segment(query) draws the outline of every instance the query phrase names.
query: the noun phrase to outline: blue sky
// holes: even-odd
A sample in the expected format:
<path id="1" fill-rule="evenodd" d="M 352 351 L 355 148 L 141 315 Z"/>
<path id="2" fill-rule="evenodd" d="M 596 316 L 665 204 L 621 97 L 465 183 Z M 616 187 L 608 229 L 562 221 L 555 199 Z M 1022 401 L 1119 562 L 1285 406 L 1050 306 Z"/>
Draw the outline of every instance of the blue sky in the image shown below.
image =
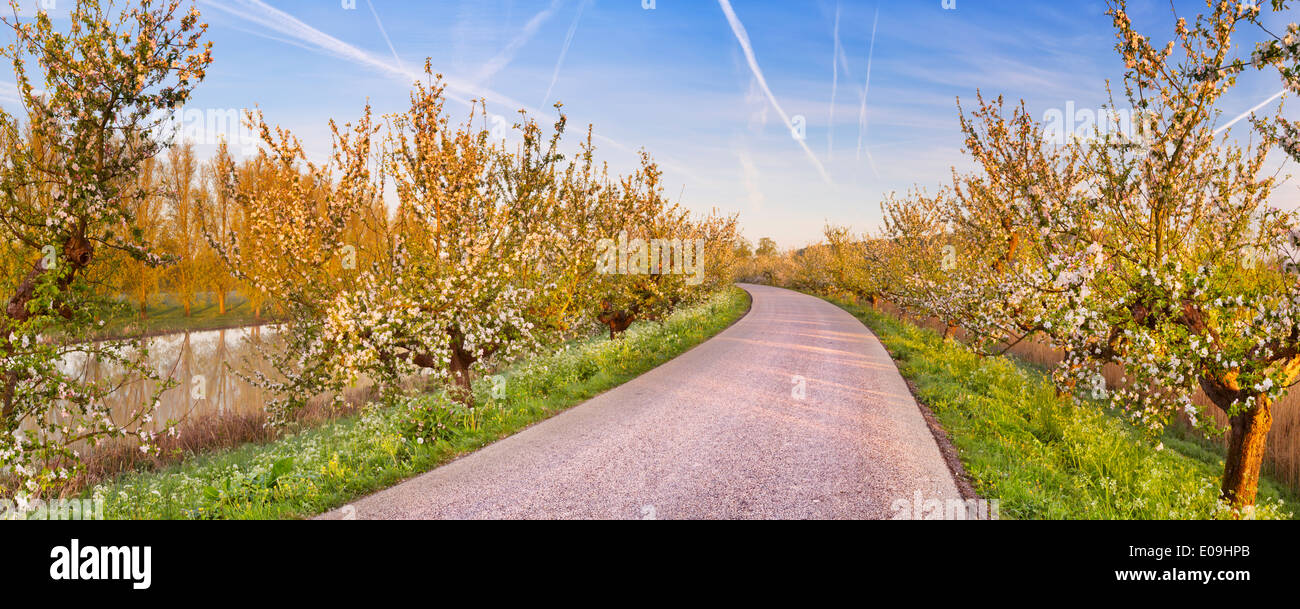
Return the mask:
<path id="1" fill-rule="evenodd" d="M 956 0 L 956 9 L 945 9 L 942 0 L 656 0 L 648 10 L 642 0 L 198 0 L 214 44 L 214 64 L 190 106 L 204 111 L 259 106 L 269 122 L 291 128 L 318 159 L 329 151 L 328 119 L 355 119 L 368 99 L 379 114 L 403 110 L 410 80 L 428 58 L 450 81 L 450 111 L 459 119 L 468 111 L 462 100 L 485 97 L 491 111 L 511 118 L 520 107 L 550 114 L 553 101 L 564 101 L 574 144 L 587 124 L 593 123 L 601 156 L 619 173 L 634 167 L 636 149 L 645 147 L 664 167 L 670 194 L 694 210 L 739 213 L 747 237 L 771 236 L 788 248 L 817 239 L 826 220 L 868 230 L 877 225 L 881 195 L 917 184 L 931 189 L 950 179 L 952 166 L 964 168 L 955 99 L 973 99 L 976 90 L 1026 102 L 1037 117 L 1056 107 L 1101 108 L 1107 77 L 1118 86 L 1122 72 L 1104 2 L 1064 0 Z M 1224 123 L 1280 90 L 1275 75 L 1249 75 L 1223 102 Z M 1129 10 L 1139 28 L 1160 40 L 1170 39 L 1173 19 L 1168 0 L 1133 1 Z M 1188 18 L 1205 8 L 1202 1 L 1173 3 Z M 0 104 L 15 110 L 11 82 L 0 85 Z M 1294 205 L 1295 182 L 1280 192 L 1279 204 Z M 794 139 L 785 119 L 805 126 L 804 140 Z"/>

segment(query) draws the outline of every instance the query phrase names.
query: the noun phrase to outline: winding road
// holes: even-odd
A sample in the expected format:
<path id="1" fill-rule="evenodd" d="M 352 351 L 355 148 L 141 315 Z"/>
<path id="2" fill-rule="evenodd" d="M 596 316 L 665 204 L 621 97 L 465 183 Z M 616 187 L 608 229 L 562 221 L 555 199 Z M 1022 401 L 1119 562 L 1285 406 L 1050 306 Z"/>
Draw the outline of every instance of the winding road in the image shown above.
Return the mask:
<path id="1" fill-rule="evenodd" d="M 953 500 L 961 497 L 936 443 L 895 364 L 875 336 L 850 314 L 820 299 L 779 288 L 743 284 L 754 300 L 750 313 L 722 333 L 650 372 L 525 430 L 439 468 L 321 516 L 326 519 L 520 518 L 529 519 L 624 519 L 893 518 L 892 503 L 915 498 Z"/>

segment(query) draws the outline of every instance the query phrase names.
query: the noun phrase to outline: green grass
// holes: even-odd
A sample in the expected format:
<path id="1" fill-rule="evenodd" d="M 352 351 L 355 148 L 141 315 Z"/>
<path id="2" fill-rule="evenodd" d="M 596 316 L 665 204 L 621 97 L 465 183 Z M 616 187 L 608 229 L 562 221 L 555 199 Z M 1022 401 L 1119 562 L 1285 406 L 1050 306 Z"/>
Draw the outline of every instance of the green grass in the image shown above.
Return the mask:
<path id="1" fill-rule="evenodd" d="M 358 415 L 308 429 L 270 443 L 249 445 L 221 453 L 194 456 L 179 464 L 154 472 L 134 472 L 94 488 L 89 495 L 103 499 L 107 519 L 179 519 L 188 518 L 247 519 L 299 518 L 321 513 L 430 469 L 521 430 L 660 365 L 723 330 L 748 309 L 749 296 L 734 286 L 713 296 L 705 302 L 679 310 L 662 323 L 637 323 L 619 341 L 595 338 L 570 343 L 554 353 L 527 360 L 505 370 L 505 396 L 499 401 L 490 400 L 490 378 L 477 385 L 480 406 L 473 413 L 447 408 L 441 396 L 423 395 L 393 407 L 370 406 Z M 442 413 L 447 426 L 437 439 L 426 442 L 412 431 L 411 418 L 432 412 Z"/>
<path id="2" fill-rule="evenodd" d="M 186 331 L 193 332 L 246 326 L 266 322 L 267 311 L 263 311 L 263 319 L 256 318 L 247 300 L 233 291 L 227 298 L 227 308 L 224 314 L 220 312 L 215 297 L 210 293 L 200 294 L 192 305 L 190 315 L 186 317 L 184 308 L 172 295 L 164 294 L 154 300 L 146 309 L 146 317 L 142 319 L 134 314 L 126 318 L 112 320 L 102 329 L 101 335 L 112 337 L 151 335 Z"/>
<path id="3" fill-rule="evenodd" d="M 1146 437 L 1118 415 L 1090 402 L 1058 397 L 1049 377 L 1034 367 L 1007 357 L 980 357 L 958 342 L 945 342 L 938 334 L 868 308 L 839 304 L 866 323 L 893 355 L 903 375 L 915 383 L 919 399 L 928 405 L 952 440 L 976 490 L 984 498 L 1000 500 L 1000 517 L 1018 519 L 1203 519 L 1229 516 L 1217 497 L 1224 455 L 1170 433 L 1157 441 Z M 1260 487 L 1256 518 L 1291 518 L 1295 499 L 1282 485 L 1264 477 Z"/>

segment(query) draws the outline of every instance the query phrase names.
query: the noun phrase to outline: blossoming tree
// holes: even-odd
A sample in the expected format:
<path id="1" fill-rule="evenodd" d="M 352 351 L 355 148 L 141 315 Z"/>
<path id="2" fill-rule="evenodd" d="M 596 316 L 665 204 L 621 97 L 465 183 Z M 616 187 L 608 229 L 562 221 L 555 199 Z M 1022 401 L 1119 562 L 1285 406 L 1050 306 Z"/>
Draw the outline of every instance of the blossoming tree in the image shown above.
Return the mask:
<path id="1" fill-rule="evenodd" d="M 278 343 L 260 350 L 280 376 L 273 378 L 253 367 L 248 379 L 276 394 L 266 407 L 274 423 L 281 423 L 311 399 L 326 392 L 341 401 L 343 388 L 353 379 L 336 367 L 345 345 L 323 340 L 333 300 L 345 289 L 357 286 L 356 272 L 345 272 L 342 263 L 349 253 L 347 238 L 350 221 L 377 195 L 369 164 L 375 130 L 368 107 L 356 124 L 339 125 L 331 121 L 334 144 L 330 160 L 322 165 L 308 161 L 299 140 L 283 129 L 272 129 L 258 114 L 248 117 L 258 127 L 263 145 L 253 160 L 241 167 L 220 153 L 213 167 L 216 198 L 234 201 L 241 221 L 224 234 L 217 223 L 205 226 L 208 242 L 232 273 L 253 292 L 263 294 L 281 308 L 283 318 Z"/>
<path id="2" fill-rule="evenodd" d="M 1276 182 L 1264 169 L 1267 144 L 1240 144 L 1216 132 L 1217 101 L 1236 81 L 1218 66 L 1227 65 L 1239 7 L 1223 1 L 1191 23 L 1179 18 L 1172 41 L 1159 48 L 1133 28 L 1122 0 L 1111 4 L 1118 50 L 1125 63 L 1124 99 L 1144 118 L 1139 139 L 1099 133 L 1054 151 L 1033 140 L 1037 128 L 1021 108 L 1006 122 L 999 103 L 980 102 L 980 109 L 963 123 L 969 151 L 984 173 L 955 179 L 953 203 L 939 211 L 924 197 L 887 208 L 886 226 L 910 266 L 906 304 L 955 321 L 984 339 L 1038 337 L 1066 352 L 1055 378 L 1068 390 L 1082 383 L 1107 394 L 1100 370 L 1107 364 L 1119 365 L 1125 376 L 1108 397 L 1154 433 L 1179 414 L 1212 431 L 1211 419 L 1191 399 L 1198 389 L 1230 420 L 1221 497 L 1237 514 L 1253 505 L 1274 404 L 1300 378 L 1300 283 L 1284 270 L 1295 263 L 1294 216 L 1267 204 Z M 957 262 L 980 261 L 956 274 L 935 273 L 934 248 L 946 238 L 981 247 Z"/>
<path id="3" fill-rule="evenodd" d="M 1222 497 L 1236 509 L 1253 505 L 1273 406 L 1300 373 L 1300 285 L 1266 265 L 1278 255 L 1278 237 L 1292 225 L 1293 218 L 1267 204 L 1275 180 L 1263 170 L 1267 145 L 1239 145 L 1214 133 L 1217 100 L 1235 83 L 1231 76 L 1197 78 L 1203 67 L 1224 65 L 1230 51 L 1236 8 L 1225 1 L 1191 23 L 1179 18 L 1173 39 L 1160 49 L 1134 29 L 1121 0 L 1111 7 L 1120 53 L 1126 64 L 1125 93 L 1131 105 L 1154 116 L 1149 145 L 1141 153 L 1100 140 L 1093 142 L 1088 157 L 1088 193 L 1068 215 L 1075 227 L 1061 234 L 1089 244 L 1087 257 L 1068 286 L 1071 306 L 1061 310 L 1062 331 L 1056 336 L 1070 347 L 1064 369 L 1077 375 L 1111 361 L 1126 370 L 1125 382 L 1113 396 L 1143 424 L 1157 430 L 1178 410 L 1205 422 L 1190 396 L 1198 388 L 1230 418 Z"/>
<path id="4" fill-rule="evenodd" d="M 324 339 L 346 350 L 345 362 L 350 373 L 378 374 L 391 384 L 402 375 L 420 371 L 449 381 L 454 398 L 465 404 L 472 403 L 471 376 L 489 357 L 508 358 L 537 346 L 545 330 L 557 327 L 547 297 L 554 285 L 538 265 L 545 260 L 548 230 L 556 227 L 558 144 L 565 126 L 562 118 L 548 138 L 534 121 L 524 118 L 515 130 L 521 140 L 513 154 L 484 126 L 475 129 L 474 118 L 486 119 L 486 111 L 477 106 L 463 126 L 453 127 L 443 108 L 443 86 L 437 81 L 415 84 L 408 112 L 390 118 L 382 156 L 386 176 L 393 181 L 397 197 L 392 254 L 362 273 L 357 289 L 344 292 L 333 302 Z"/>
<path id="5" fill-rule="evenodd" d="M 1288 0 L 1271 0 L 1267 3 L 1272 13 L 1265 13 L 1259 1 L 1241 1 L 1220 4 L 1216 10 L 1229 15 L 1230 25 L 1235 27 L 1242 23 L 1252 24 L 1264 35 L 1264 39 L 1256 43 L 1249 59 L 1229 58 L 1218 64 L 1197 66 L 1190 74 L 1200 79 L 1218 79 L 1238 75 L 1248 69 L 1264 70 L 1271 67 L 1276 71 L 1288 93 L 1300 93 L 1300 25 L 1293 21 L 1279 27 L 1269 25 L 1266 15 L 1271 14 L 1283 19 L 1290 18 Z M 1300 123 L 1279 115 L 1271 118 L 1252 118 L 1252 123 L 1269 139 L 1293 159 L 1300 161 Z"/>
<path id="6" fill-rule="evenodd" d="M 952 187 L 933 197 L 918 192 L 883 202 L 884 227 L 879 239 L 856 243 L 843 228 L 827 227 L 825 244 L 812 245 L 795 258 L 803 267 L 795 285 L 827 292 L 859 290 L 861 272 L 895 278 L 884 288 L 889 298 L 909 311 L 935 317 L 984 346 L 1007 346 L 1032 337 L 1065 352 L 1055 377 L 1065 393 L 1083 388 L 1128 411 L 1137 423 L 1156 433 L 1178 415 L 1214 433 L 1220 431 L 1192 398 L 1199 390 L 1229 419 L 1222 499 L 1235 515 L 1253 506 L 1273 406 L 1300 378 L 1300 241 L 1295 214 L 1274 208 L 1268 201 L 1277 183 L 1264 166 L 1270 144 L 1294 154 L 1294 126 L 1281 119 L 1255 122 L 1266 141 L 1242 145 L 1228 133 L 1217 133 L 1217 102 L 1246 65 L 1274 65 L 1290 88 L 1295 86 L 1296 27 L 1258 45 L 1250 63 L 1230 58 L 1234 29 L 1244 21 L 1258 22 L 1259 10 L 1241 3 L 1209 2 L 1210 11 L 1191 22 L 1178 18 L 1173 40 L 1160 47 L 1133 29 L 1122 0 L 1110 3 L 1120 54 L 1126 66 L 1123 97 L 1139 120 L 1129 125 L 1096 125 L 1092 134 L 1052 144 L 1021 104 L 1006 117 L 1001 99 L 979 99 L 975 112 L 960 115 L 966 151 L 976 163 L 977 172 L 953 177 Z M 1101 373 L 1105 365 L 1117 365 L 1125 375 L 1109 389 Z M 860 268 L 843 254 L 861 246 L 864 252 Z"/>
<path id="7" fill-rule="evenodd" d="M 635 172 L 603 186 L 592 201 L 594 205 L 592 240 L 588 242 L 584 273 L 589 277 L 590 301 L 596 319 L 608 328 L 610 337 L 615 338 L 638 320 L 658 320 L 679 305 L 731 281 L 738 262 L 735 247 L 738 238 L 735 217 L 719 215 L 716 210 L 705 216 L 694 217 L 683 207 L 668 200 L 662 188 L 662 172 L 648 154 L 642 153 L 640 166 Z"/>
<path id="8" fill-rule="evenodd" d="M 165 262 L 140 230 L 139 200 L 156 195 L 138 187 L 137 174 L 166 144 L 156 139 L 159 116 L 184 104 L 211 61 L 210 50 L 201 40 L 206 29 L 195 7 L 183 12 L 178 1 L 142 0 L 128 7 L 94 0 L 78 0 L 72 9 L 67 31 L 56 31 L 54 21 L 42 10 L 33 20 L 5 19 L 16 41 L 0 53 L 12 61 L 26 129 L 20 130 L 19 119 L 0 109 L 0 242 L 22 262 L 0 284 L 0 468 L 8 469 L 20 502 L 77 469 L 79 446 L 112 437 L 135 436 L 147 452 L 156 433 L 149 427 L 156 399 L 152 397 L 124 413 L 109 411 L 104 400 L 130 378 L 150 375 L 141 345 L 89 341 L 90 333 L 121 308 L 85 280 L 114 251 L 156 267 Z M 127 372 L 95 382 L 70 373 L 61 364 L 69 358 L 91 358 L 117 364 Z"/>

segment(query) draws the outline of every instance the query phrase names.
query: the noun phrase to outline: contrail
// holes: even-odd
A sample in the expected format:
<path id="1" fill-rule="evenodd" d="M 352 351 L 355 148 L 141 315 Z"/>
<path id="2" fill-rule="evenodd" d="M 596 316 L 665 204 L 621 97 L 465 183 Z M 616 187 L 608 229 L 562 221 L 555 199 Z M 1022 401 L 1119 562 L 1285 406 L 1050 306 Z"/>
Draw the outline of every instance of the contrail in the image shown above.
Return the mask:
<path id="1" fill-rule="evenodd" d="M 828 160 L 833 160 L 833 144 L 835 104 L 838 82 L 839 69 L 837 64 L 840 50 L 839 27 L 840 21 L 841 5 L 837 1 L 833 35 L 832 66 L 832 87 L 830 100 L 827 139 L 828 153 Z"/>
<path id="2" fill-rule="evenodd" d="M 782 118 L 788 130 L 793 133 L 795 128 L 789 117 L 777 101 L 769 87 L 758 64 L 745 28 L 736 15 L 729 0 L 718 0 L 721 7 L 745 55 L 751 71 L 773 107 Z M 823 179 L 828 184 L 832 182 L 824 167 L 803 139 L 795 138 Z"/>
<path id="3" fill-rule="evenodd" d="M 480 70 L 475 80 L 476 84 L 481 85 L 491 80 L 493 76 L 511 62 L 518 50 L 532 38 L 540 27 L 544 23 L 557 11 L 563 0 L 552 0 L 549 7 L 540 12 L 527 22 L 523 29 L 511 42 L 486 64 Z"/>
<path id="4" fill-rule="evenodd" d="M 259 0 L 202 0 L 203 3 L 281 34 L 303 42 L 319 51 L 363 65 L 375 68 L 400 79 L 407 85 L 425 79 L 423 74 L 408 70 L 401 66 L 383 59 L 313 28 L 294 17 Z M 461 82 L 448 78 L 448 88 L 476 95 L 481 92 Z M 467 97 L 449 93 L 449 98 L 467 105 L 471 103 Z"/>
<path id="5" fill-rule="evenodd" d="M 301 42 L 303 47 L 377 69 L 397 79 L 406 87 L 427 77 L 422 72 L 412 71 L 315 29 L 296 18 L 259 0 L 199 0 L 203 3 Z M 506 106 L 523 109 L 531 115 L 549 120 L 556 119 L 555 113 L 542 111 L 502 94 L 444 75 L 443 81 L 447 87 L 445 95 L 448 99 L 467 106 L 473 105 L 472 98 L 487 98 Z M 697 174 L 669 157 L 660 156 L 661 165 L 697 182 L 702 181 Z M 629 154 L 637 154 L 638 150 L 603 135 L 594 135 L 595 139 Z"/>
<path id="6" fill-rule="evenodd" d="M 873 173 L 878 180 L 880 175 L 872 154 L 869 147 L 864 147 L 863 151 L 866 153 L 867 159 Z"/>
<path id="7" fill-rule="evenodd" d="M 846 76 L 846 78 L 851 78 L 852 74 L 849 68 L 846 55 L 843 47 L 841 44 L 837 52 L 839 59 L 840 68 Z"/>
<path id="8" fill-rule="evenodd" d="M 371 0 L 366 0 L 368 6 L 384 39 L 393 55 L 394 59 L 397 63 L 399 69 L 405 70 L 400 58 L 397 53 L 393 44 L 383 25 Z"/>
<path id="9" fill-rule="evenodd" d="M 553 88 L 557 81 L 559 72 L 562 66 L 575 34 L 584 10 L 590 0 L 584 0 L 580 4 L 576 15 L 570 28 L 567 33 L 561 52 L 559 56 L 549 85 L 541 105 L 545 107 L 550 98 Z"/>
<path id="10" fill-rule="evenodd" d="M 1213 132 L 1213 134 L 1217 136 L 1238 122 L 1248 117 L 1261 108 L 1282 96 L 1287 90 L 1283 89 L 1264 101 L 1241 114 Z"/>
<path id="11" fill-rule="evenodd" d="M 859 117 L 859 134 L 857 151 L 858 153 L 857 159 L 860 160 L 864 144 L 864 138 L 867 126 L 867 115 L 866 113 L 872 62 L 874 53 L 874 41 L 877 29 L 879 12 L 879 8 L 877 7 L 873 21 L 873 25 L 868 60 L 866 76 L 863 92 L 861 97 L 861 101 Z M 874 162 L 872 162 L 874 172 Z M 867 155 L 870 157 L 869 150 Z"/>

